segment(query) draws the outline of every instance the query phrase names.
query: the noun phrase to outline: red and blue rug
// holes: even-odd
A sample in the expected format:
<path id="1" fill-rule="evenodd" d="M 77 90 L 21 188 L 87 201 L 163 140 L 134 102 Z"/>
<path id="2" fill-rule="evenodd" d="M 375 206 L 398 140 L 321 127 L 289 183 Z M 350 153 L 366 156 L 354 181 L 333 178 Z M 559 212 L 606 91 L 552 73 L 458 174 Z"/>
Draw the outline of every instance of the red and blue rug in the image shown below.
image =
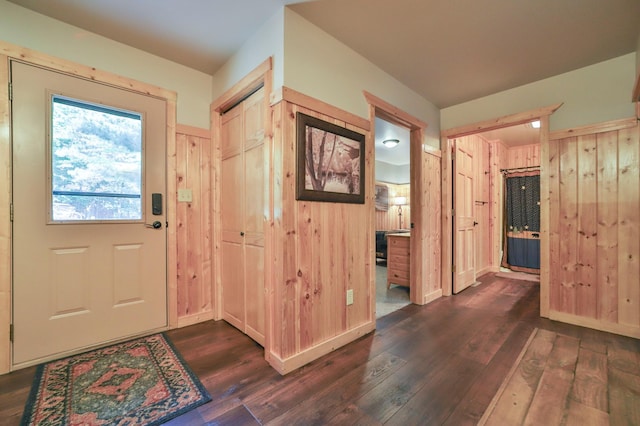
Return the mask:
<path id="1" fill-rule="evenodd" d="M 22 420 L 22 425 L 158 425 L 183 414 L 211 400 L 207 391 L 162 333 L 137 339 L 40 365 L 37 369 L 35 378 Z"/>

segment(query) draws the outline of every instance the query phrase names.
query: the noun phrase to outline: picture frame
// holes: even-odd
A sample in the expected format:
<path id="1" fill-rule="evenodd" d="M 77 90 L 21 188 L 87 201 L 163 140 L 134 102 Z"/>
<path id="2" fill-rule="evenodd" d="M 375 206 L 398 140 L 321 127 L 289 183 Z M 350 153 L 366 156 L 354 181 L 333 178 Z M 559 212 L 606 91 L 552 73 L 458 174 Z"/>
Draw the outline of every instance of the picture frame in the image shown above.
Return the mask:
<path id="1" fill-rule="evenodd" d="M 365 200 L 365 155 L 364 151 L 365 135 L 305 114 L 298 111 L 296 115 L 297 138 L 296 200 L 345 203 L 364 204 Z"/>
<path id="2" fill-rule="evenodd" d="M 375 184 L 375 210 L 380 211 L 389 211 L 389 205 L 388 186 L 380 184 Z"/>

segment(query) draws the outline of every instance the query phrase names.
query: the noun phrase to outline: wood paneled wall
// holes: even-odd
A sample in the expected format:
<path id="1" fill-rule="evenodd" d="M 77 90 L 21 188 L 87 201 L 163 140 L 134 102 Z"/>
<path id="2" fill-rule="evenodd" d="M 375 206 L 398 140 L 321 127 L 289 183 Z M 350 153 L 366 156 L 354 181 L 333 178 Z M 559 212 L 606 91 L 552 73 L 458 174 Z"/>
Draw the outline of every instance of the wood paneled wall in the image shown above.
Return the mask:
<path id="1" fill-rule="evenodd" d="M 506 168 L 512 169 L 513 168 L 518 168 L 540 166 L 540 144 L 533 144 L 527 145 L 513 147 L 509 147 L 507 151 L 507 157 Z"/>
<path id="2" fill-rule="evenodd" d="M 442 270 L 442 241 L 441 186 L 442 182 L 441 175 L 441 151 L 433 150 L 422 154 L 422 180 L 418 189 L 421 193 L 423 218 L 422 219 L 422 234 L 420 239 L 422 243 L 422 282 L 419 282 L 417 292 L 423 295 L 422 303 L 426 304 L 442 296 L 441 278 Z M 413 230 L 414 235 L 417 230 Z"/>
<path id="3" fill-rule="evenodd" d="M 409 230 L 411 217 L 410 198 L 410 184 L 405 184 L 401 185 L 381 182 L 376 182 L 376 185 L 384 185 L 388 187 L 389 209 L 386 211 L 375 210 L 376 224 L 376 230 L 391 230 L 400 229 L 398 210 L 398 206 L 393 205 L 393 198 L 401 196 L 406 197 L 408 205 L 402 206 L 402 227 Z"/>
<path id="4" fill-rule="evenodd" d="M 176 183 L 177 191 L 190 189 L 193 200 L 189 202 L 176 201 L 177 223 L 176 227 L 177 241 L 177 294 L 178 326 L 184 326 L 214 318 L 214 293 L 212 289 L 212 246 L 211 241 L 212 229 L 211 182 L 212 165 L 211 159 L 210 130 L 178 125 L 176 133 L 176 159 L 177 164 Z"/>
<path id="5" fill-rule="evenodd" d="M 492 269 L 498 272 L 500 265 L 502 256 L 503 246 L 504 197 L 504 182 L 501 170 L 507 168 L 508 154 L 508 149 L 501 140 L 490 141 L 491 183 L 490 181 L 491 203 L 491 222 L 492 248 Z"/>
<path id="6" fill-rule="evenodd" d="M 640 128 L 634 119 L 562 132 L 557 132 L 550 135 L 548 164 L 549 188 L 549 231 L 550 285 L 550 318 L 640 338 L 640 177 L 639 168 L 640 146 Z"/>
<path id="7" fill-rule="evenodd" d="M 374 195 L 373 142 L 370 137 L 369 122 L 306 96 L 285 88 L 282 99 L 272 107 L 274 128 L 273 173 L 274 195 L 273 204 L 274 216 L 273 225 L 275 236 L 273 258 L 265 261 L 273 263 L 274 277 L 273 288 L 268 289 L 270 326 L 269 334 L 271 339 L 267 359 L 280 373 L 286 373 L 374 329 L 375 319 L 372 311 L 374 246 Z M 361 133 L 366 136 L 365 162 L 366 192 L 365 204 L 352 204 L 321 202 L 297 201 L 295 196 L 296 166 L 296 115 L 299 111 Z M 346 291 L 352 289 L 354 304 L 346 306 Z"/>

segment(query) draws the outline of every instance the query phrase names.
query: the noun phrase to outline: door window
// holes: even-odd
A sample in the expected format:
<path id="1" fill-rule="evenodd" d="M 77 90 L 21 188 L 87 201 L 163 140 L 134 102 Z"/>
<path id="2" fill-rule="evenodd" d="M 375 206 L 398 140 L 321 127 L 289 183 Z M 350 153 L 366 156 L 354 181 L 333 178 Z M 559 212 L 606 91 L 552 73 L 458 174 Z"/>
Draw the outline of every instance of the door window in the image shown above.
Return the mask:
<path id="1" fill-rule="evenodd" d="M 50 170 L 49 176 L 50 188 L 50 222 L 119 221 L 138 221 L 143 219 L 142 187 L 143 157 L 143 131 L 142 114 L 57 95 L 51 95 Z"/>

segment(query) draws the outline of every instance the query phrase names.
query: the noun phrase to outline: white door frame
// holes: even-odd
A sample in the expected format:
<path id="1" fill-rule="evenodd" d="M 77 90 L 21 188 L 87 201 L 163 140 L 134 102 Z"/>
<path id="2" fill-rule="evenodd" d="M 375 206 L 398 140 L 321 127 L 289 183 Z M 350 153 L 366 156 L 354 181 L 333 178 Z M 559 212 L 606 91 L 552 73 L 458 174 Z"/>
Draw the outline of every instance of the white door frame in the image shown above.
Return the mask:
<path id="1" fill-rule="evenodd" d="M 167 176 L 167 220 L 169 225 L 167 231 L 167 303 L 169 328 L 177 327 L 177 260 L 176 215 L 176 138 L 175 134 L 177 93 L 175 92 L 144 83 L 21 47 L 0 40 L 0 87 L 9 88 L 10 77 L 9 64 L 10 60 L 17 60 L 29 64 L 50 69 L 55 71 L 121 88 L 127 90 L 164 99 L 167 103 Z M 9 373 L 13 368 L 10 331 L 12 320 L 12 254 L 11 211 L 12 189 L 11 148 L 11 107 L 8 89 L 0 91 L 0 168 L 3 174 L 0 178 L 0 374 Z"/>

